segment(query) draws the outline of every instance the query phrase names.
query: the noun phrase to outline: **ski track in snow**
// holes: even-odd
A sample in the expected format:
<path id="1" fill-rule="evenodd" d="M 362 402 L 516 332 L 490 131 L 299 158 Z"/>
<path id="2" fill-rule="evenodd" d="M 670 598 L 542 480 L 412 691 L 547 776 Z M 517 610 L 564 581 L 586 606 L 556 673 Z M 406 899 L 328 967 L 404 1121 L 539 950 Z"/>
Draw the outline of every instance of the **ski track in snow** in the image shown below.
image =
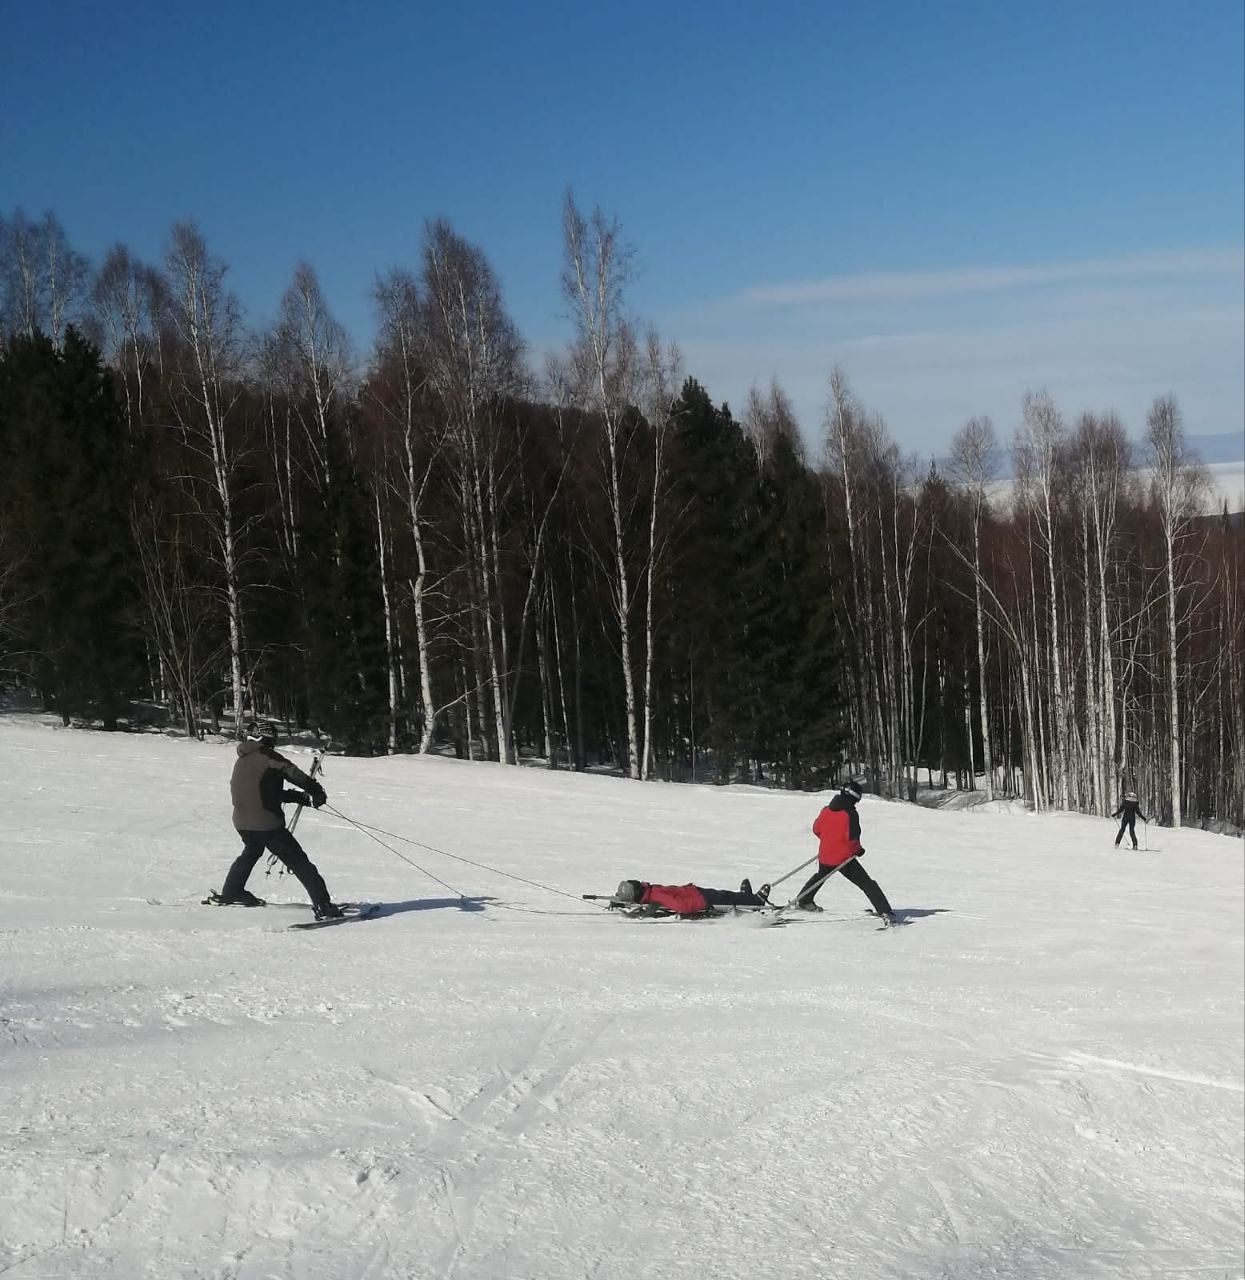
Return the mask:
<path id="1" fill-rule="evenodd" d="M 404 850 L 473 898 L 464 905 L 340 821 L 307 813 L 298 832 L 339 898 L 387 904 L 377 918 L 319 932 L 288 931 L 302 892 L 257 870 L 250 887 L 279 901 L 255 912 L 200 907 L 237 850 L 228 822 L 228 746 L 64 731 L 35 716 L 0 719 L 0 1278 L 28 1280 L 200 1277 L 206 1280 L 700 1280 L 704 1277 L 883 1280 L 1148 1280 L 1245 1275 L 1245 919 L 1241 842 L 1191 831 L 1163 832 L 1163 858 L 1113 850 L 1114 823 L 1077 816 L 943 812 L 865 799 L 866 863 L 911 924 L 878 932 L 853 887 L 832 882 L 821 892 L 827 915 L 763 929 L 749 916 L 702 923 L 624 920 L 415 848 Z M 331 801 L 352 817 L 570 891 L 608 892 L 625 875 L 726 886 L 775 877 L 810 855 L 818 798 L 737 788 L 682 787 L 411 758 L 327 763 Z"/>

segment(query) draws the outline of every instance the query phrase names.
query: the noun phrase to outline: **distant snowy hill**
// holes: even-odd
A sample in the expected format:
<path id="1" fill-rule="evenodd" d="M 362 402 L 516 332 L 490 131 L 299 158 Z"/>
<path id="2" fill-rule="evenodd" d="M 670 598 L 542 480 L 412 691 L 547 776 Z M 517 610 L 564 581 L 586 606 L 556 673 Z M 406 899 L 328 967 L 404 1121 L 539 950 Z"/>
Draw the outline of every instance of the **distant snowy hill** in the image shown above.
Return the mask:
<path id="1" fill-rule="evenodd" d="M 1187 446 L 1206 465 L 1230 464 L 1245 468 L 1245 431 L 1209 434 L 1192 434 L 1186 437 Z M 1000 447 L 997 457 L 997 479 L 1004 480 L 1012 478 L 1014 473 L 1011 453 L 1007 447 Z M 1143 465 L 1147 455 L 1147 446 L 1144 440 L 1132 440 L 1134 462 Z M 955 470 L 950 455 L 936 457 L 935 462 L 940 472 L 950 475 Z"/>
<path id="2" fill-rule="evenodd" d="M 1212 491 L 1211 510 L 1218 511 L 1226 504 L 1229 513 L 1245 512 L 1245 431 L 1210 435 L 1194 435 L 1189 437 L 1189 445 L 1200 457 L 1205 465 Z"/>
<path id="3" fill-rule="evenodd" d="M 861 807 L 868 866 L 910 924 L 879 932 L 854 887 L 832 881 L 820 895 L 827 912 L 774 928 L 753 915 L 710 922 L 625 921 L 579 899 L 631 877 L 729 887 L 779 876 L 816 851 L 809 827 L 824 796 L 656 784 L 428 758 L 329 760 L 324 783 L 341 812 L 427 847 L 379 837 L 441 882 L 325 811 L 304 814 L 298 833 L 337 897 L 383 903 L 377 918 L 305 933 L 286 927 L 308 916 L 298 885 L 255 872 L 251 887 L 274 902 L 256 911 L 199 906 L 236 853 L 228 805 L 229 745 L 62 730 L 35 716 L 0 716 L 0 1270 L 18 1280 L 152 1278 L 335 1280 L 448 1277 L 458 1280 L 754 1280 L 1066 1280 L 1241 1276 L 1245 1155 L 1245 881 L 1239 840 L 1149 827 L 1149 852 L 1113 849 L 1114 823 L 1073 815 L 936 811 L 866 798 Z"/>
<path id="4" fill-rule="evenodd" d="M 1232 463 L 1245 466 L 1245 431 L 1214 434 L 1192 435 L 1188 438 L 1189 447 L 1207 464 Z"/>
<path id="5" fill-rule="evenodd" d="M 1188 437 L 1188 444 L 1201 460 L 1209 482 L 1206 505 L 1206 514 L 1216 514 L 1226 503 L 1229 513 L 1245 512 L 1245 435 L 1223 433 L 1208 435 L 1193 435 Z M 993 500 L 1005 504 L 1010 501 L 1014 476 L 1011 452 L 1005 448 L 998 451 L 996 477 L 991 487 Z M 1133 459 L 1138 468 L 1135 474 L 1139 483 L 1148 484 L 1151 473 L 1144 465 L 1147 455 L 1145 442 L 1133 441 Z M 948 457 L 936 459 L 939 470 L 945 474 L 955 474 Z"/>

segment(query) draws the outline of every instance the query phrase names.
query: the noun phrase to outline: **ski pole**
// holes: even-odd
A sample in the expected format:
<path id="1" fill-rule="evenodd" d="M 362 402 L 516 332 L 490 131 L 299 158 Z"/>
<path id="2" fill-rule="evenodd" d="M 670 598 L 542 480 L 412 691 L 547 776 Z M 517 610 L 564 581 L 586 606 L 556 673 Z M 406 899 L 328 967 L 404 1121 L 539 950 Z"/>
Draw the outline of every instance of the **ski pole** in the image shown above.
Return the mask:
<path id="1" fill-rule="evenodd" d="M 309 776 L 313 781 L 322 769 L 323 750 L 319 750 L 315 755 L 309 771 Z M 305 806 L 300 804 L 296 810 L 289 824 L 288 829 L 291 834 L 295 831 L 302 812 Z"/>
<path id="2" fill-rule="evenodd" d="M 321 749 L 315 754 L 309 772 L 309 777 L 314 780 L 317 774 L 322 771 L 322 761 L 325 749 Z M 305 806 L 300 804 L 295 811 L 287 828 L 291 835 L 296 829 L 303 810 Z M 271 876 L 273 866 L 278 864 L 279 860 L 273 853 L 268 860 L 265 876 Z M 278 873 L 278 878 L 284 874 L 285 868 L 283 863 Z"/>
<path id="3" fill-rule="evenodd" d="M 831 867 L 827 868 L 824 873 L 818 879 L 808 886 L 806 891 L 810 896 L 815 894 L 825 882 L 829 878 L 834 874 L 850 863 L 856 860 L 859 855 L 853 855 L 843 862 Z M 799 901 L 798 897 L 790 903 L 784 905 L 790 906 Z M 811 862 L 817 859 L 810 859 Z"/>
<path id="4" fill-rule="evenodd" d="M 771 890 L 818 860 L 818 855 L 814 855 L 794 868 L 790 871 L 777 879 L 769 882 Z"/>

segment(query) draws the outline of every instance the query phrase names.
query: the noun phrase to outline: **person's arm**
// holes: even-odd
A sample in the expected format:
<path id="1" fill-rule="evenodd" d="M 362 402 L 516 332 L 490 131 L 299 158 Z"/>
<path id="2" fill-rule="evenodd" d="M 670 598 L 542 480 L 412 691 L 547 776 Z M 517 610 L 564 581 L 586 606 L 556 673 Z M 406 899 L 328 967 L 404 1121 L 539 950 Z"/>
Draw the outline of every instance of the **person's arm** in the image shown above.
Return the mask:
<path id="1" fill-rule="evenodd" d="M 1122 805 L 1109 816 L 1113 819 L 1120 817 L 1123 809 Z"/>
<path id="2" fill-rule="evenodd" d="M 283 757 L 274 753 L 274 762 L 286 779 L 303 788 L 309 797 L 312 806 L 318 808 L 327 801 L 327 795 L 322 786 L 313 778 L 301 770 L 290 761 Z"/>

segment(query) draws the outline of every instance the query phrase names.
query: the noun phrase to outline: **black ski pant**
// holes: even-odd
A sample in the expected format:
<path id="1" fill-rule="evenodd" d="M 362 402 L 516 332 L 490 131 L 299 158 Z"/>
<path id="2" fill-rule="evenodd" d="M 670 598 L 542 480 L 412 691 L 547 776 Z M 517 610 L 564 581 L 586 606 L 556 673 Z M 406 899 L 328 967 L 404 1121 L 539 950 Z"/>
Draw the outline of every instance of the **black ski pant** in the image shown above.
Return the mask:
<path id="1" fill-rule="evenodd" d="M 1138 844 L 1135 832 L 1135 817 L 1131 815 L 1125 815 L 1121 821 L 1120 828 L 1115 841 L 1115 847 L 1119 847 L 1126 831 L 1127 830 L 1131 838 L 1132 848 L 1137 850 Z"/>
<path id="2" fill-rule="evenodd" d="M 834 874 L 849 881 L 862 891 L 868 898 L 874 911 L 880 915 L 892 915 L 892 909 L 882 889 L 868 874 L 858 860 L 853 860 L 841 865 Z M 828 867 L 820 866 L 814 875 L 809 879 L 801 890 L 797 900 L 800 905 L 814 903 L 817 891 L 827 878 Z"/>
<path id="3" fill-rule="evenodd" d="M 221 895 L 225 899 L 237 897 L 245 888 L 248 877 L 265 850 L 274 854 L 301 883 L 313 905 L 320 906 L 330 901 L 329 892 L 322 877 L 292 833 L 287 828 L 268 831 L 238 831 L 244 842 L 242 851 L 230 867 Z"/>
<path id="4" fill-rule="evenodd" d="M 750 894 L 739 891 L 720 890 L 698 886 L 704 896 L 709 907 L 726 906 L 754 906 L 759 907 L 765 905 L 762 899 L 754 893 Z"/>

